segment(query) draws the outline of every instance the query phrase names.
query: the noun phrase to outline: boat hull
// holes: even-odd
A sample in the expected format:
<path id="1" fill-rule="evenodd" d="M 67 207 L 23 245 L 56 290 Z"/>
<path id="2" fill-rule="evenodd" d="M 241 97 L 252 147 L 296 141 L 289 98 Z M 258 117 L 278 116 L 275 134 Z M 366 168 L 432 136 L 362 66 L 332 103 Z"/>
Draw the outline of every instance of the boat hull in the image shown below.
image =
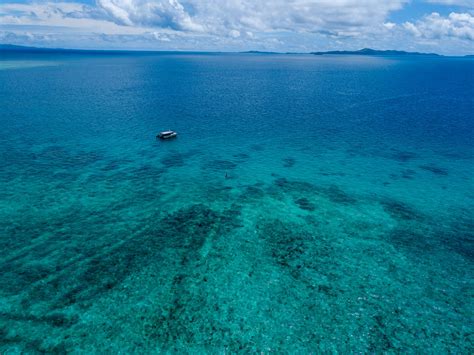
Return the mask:
<path id="1" fill-rule="evenodd" d="M 158 133 L 157 138 L 164 139 L 171 139 L 177 137 L 177 134 L 178 133 L 174 132 L 170 134 L 159 134 Z"/>

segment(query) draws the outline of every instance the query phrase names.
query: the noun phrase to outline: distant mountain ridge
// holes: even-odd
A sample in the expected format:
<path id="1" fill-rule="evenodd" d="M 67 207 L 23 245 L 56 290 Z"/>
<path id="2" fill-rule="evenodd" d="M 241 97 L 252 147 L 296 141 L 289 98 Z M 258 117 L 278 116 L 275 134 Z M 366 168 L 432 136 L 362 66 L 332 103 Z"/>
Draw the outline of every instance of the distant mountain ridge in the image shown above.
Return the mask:
<path id="1" fill-rule="evenodd" d="M 38 51 L 42 52 L 61 51 L 68 51 L 64 49 L 50 48 L 45 48 L 33 47 L 16 45 L 8 44 L 0 44 L 0 50 L 5 51 Z"/>
<path id="2" fill-rule="evenodd" d="M 191 51 L 187 52 L 177 51 L 163 51 L 141 50 L 134 50 L 112 49 L 77 49 L 55 48 L 33 47 L 8 44 L 0 44 L 0 55 L 2 52 L 21 53 L 26 53 L 67 54 L 92 54 L 109 55 L 138 54 L 143 54 L 150 55 L 162 53 L 177 54 L 183 53 L 183 54 L 206 53 L 214 53 L 212 52 L 195 52 Z"/>
<path id="3" fill-rule="evenodd" d="M 104 49 L 106 50 L 92 49 L 76 49 L 56 48 L 34 47 L 17 45 L 7 44 L 0 44 L 0 52 L 14 52 L 37 53 L 121 53 L 134 52 L 133 50 L 129 51 L 129 50 L 110 50 Z M 152 51 L 139 51 L 147 53 Z"/>
<path id="4" fill-rule="evenodd" d="M 151 54 L 156 53 L 221 53 L 219 52 L 207 52 L 191 51 L 187 52 L 175 51 L 163 51 L 141 50 L 116 50 L 106 49 L 102 50 L 94 49 L 75 49 L 53 48 L 33 47 L 9 44 L 0 44 L 0 52 L 13 52 L 36 53 L 100 53 L 104 54 L 147 53 Z M 376 56 L 425 56 L 442 57 L 443 55 L 432 53 L 411 52 L 395 50 L 378 50 L 367 48 L 354 51 L 339 50 L 335 51 L 324 51 L 304 53 L 261 51 L 253 50 L 241 52 L 239 53 L 250 54 L 298 54 L 327 55 L 353 55 Z M 469 58 L 474 58 L 474 54 L 471 54 L 463 56 Z"/>
<path id="5" fill-rule="evenodd" d="M 28 52 L 33 53 L 31 52 L 40 53 L 72 53 L 93 52 L 100 52 L 97 50 L 88 50 L 74 49 L 52 48 L 33 47 L 8 44 L 0 44 L 0 52 L 4 51 L 7 52 Z"/>
<path id="6" fill-rule="evenodd" d="M 313 52 L 310 54 L 319 55 L 356 55 L 379 56 L 389 56 L 393 55 L 395 56 L 406 55 L 429 56 L 442 56 L 435 53 L 429 53 L 411 52 L 395 50 L 377 50 L 369 48 L 364 48 L 364 49 L 353 51 L 333 51 L 317 52 Z"/>
<path id="7" fill-rule="evenodd" d="M 244 51 L 239 53 L 246 54 L 281 54 L 283 53 L 276 52 L 266 51 L 251 50 L 247 51 Z"/>

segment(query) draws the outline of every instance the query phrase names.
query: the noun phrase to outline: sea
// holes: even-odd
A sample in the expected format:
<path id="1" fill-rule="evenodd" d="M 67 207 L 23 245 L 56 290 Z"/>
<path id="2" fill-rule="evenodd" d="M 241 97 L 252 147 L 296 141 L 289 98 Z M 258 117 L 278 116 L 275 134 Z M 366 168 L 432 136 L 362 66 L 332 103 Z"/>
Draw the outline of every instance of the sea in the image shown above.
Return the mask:
<path id="1" fill-rule="evenodd" d="M 474 350 L 474 59 L 449 57 L 199 53 L 3 53 L 0 59 L 0 353 L 212 353 L 393 353 L 472 354 Z M 170 128 L 179 134 L 174 140 L 158 140 L 155 135 Z"/>

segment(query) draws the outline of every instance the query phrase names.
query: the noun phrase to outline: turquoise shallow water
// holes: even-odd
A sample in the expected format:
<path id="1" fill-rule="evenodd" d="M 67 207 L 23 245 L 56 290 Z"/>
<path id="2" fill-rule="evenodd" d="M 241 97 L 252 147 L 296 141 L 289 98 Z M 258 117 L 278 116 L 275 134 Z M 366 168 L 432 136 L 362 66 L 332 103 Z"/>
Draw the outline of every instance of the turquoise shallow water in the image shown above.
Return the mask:
<path id="1" fill-rule="evenodd" d="M 474 60 L 452 58 L 393 58 L 254 55 L 36 55 L 3 55 L 0 73 L 0 249 L 0 352 L 33 352 L 258 352 L 386 352 L 473 353 L 474 172 Z M 171 128 L 181 133 L 177 140 L 162 142 L 155 140 L 156 131 Z"/>

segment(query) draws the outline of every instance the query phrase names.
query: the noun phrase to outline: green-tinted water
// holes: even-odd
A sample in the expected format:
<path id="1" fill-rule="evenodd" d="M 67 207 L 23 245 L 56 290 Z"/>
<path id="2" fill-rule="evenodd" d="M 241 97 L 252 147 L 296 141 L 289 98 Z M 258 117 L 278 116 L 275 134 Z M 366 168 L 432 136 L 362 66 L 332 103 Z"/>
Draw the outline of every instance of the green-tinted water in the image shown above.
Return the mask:
<path id="1" fill-rule="evenodd" d="M 56 65 L 0 71 L 1 168 L 0 213 L 0 349 L 4 352 L 236 352 L 396 352 L 471 353 L 473 349 L 473 179 L 472 110 L 474 106 L 473 61 L 452 59 L 328 58 L 307 56 L 181 55 L 85 57 L 63 56 Z M 175 141 L 155 141 L 157 130 L 173 128 L 181 134 Z M 37 60 L 50 62 L 55 58 L 41 57 Z"/>

